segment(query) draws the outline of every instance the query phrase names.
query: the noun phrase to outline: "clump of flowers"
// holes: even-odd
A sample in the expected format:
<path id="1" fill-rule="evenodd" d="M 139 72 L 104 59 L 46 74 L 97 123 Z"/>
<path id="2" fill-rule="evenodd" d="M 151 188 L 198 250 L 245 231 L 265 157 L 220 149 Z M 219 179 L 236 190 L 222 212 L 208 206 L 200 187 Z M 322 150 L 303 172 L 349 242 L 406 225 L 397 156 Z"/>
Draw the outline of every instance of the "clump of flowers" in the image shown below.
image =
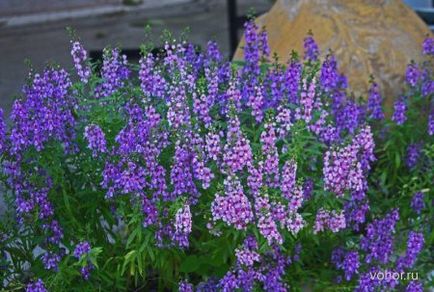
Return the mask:
<path id="1" fill-rule="evenodd" d="M 407 153 L 406 162 L 407 167 L 411 169 L 415 167 L 421 155 L 421 144 L 417 143 L 413 143 L 415 144 L 410 144 L 407 149 Z"/>
<path id="2" fill-rule="evenodd" d="M 369 116 L 370 118 L 380 120 L 384 118 L 384 115 L 382 107 L 382 98 L 380 93 L 378 84 L 374 82 L 372 82 L 369 91 L 368 101 L 367 104 L 367 108 L 369 112 Z"/>
<path id="3" fill-rule="evenodd" d="M 342 211 L 340 212 L 336 212 L 335 210 L 331 211 L 332 212 L 326 210 L 320 209 L 317 214 L 315 222 L 314 231 L 316 233 L 323 231 L 327 229 L 331 230 L 333 232 L 337 232 L 342 229 L 346 227 L 345 217 Z"/>
<path id="4" fill-rule="evenodd" d="M 88 60 L 87 52 L 79 41 L 76 41 L 72 43 L 71 55 L 73 59 L 74 66 L 78 76 L 80 77 L 81 82 L 85 83 L 84 84 L 88 83 L 90 77 L 92 73 L 90 67 L 85 63 L 89 61 Z"/>
<path id="5" fill-rule="evenodd" d="M 61 290 L 68 286 L 72 290 L 101 290 L 258 291 L 286 291 L 310 284 L 316 290 L 335 285 L 362 291 L 402 288 L 415 292 L 426 283 L 372 280 L 369 275 L 389 268 L 400 273 L 416 266 L 424 269 L 432 240 L 428 233 L 432 205 L 423 196 L 432 189 L 432 120 L 433 72 L 430 59 L 421 64 L 411 63 L 406 72 L 408 91 L 395 102 L 393 117 L 389 118 L 382 107 L 381 87 L 372 80 L 366 101 L 353 98 L 332 51 L 323 57 L 311 33 L 304 40 L 304 59 L 294 52 L 286 66 L 271 61 L 267 33 L 250 20 L 245 26 L 244 62 L 232 63 L 225 60 L 216 43 L 210 41 L 202 51 L 190 43 L 167 38 L 159 52 L 143 45 L 140 64 L 131 64 L 118 48 L 105 48 L 100 69 L 94 66 L 81 42 L 73 41 L 71 51 L 75 72 L 71 73 L 57 66 L 49 66 L 40 73 L 32 72 L 20 98 L 15 101 L 9 119 L 0 110 L 0 180 L 6 191 L 12 219 L 0 223 L 0 247 L 6 253 L 7 270 L 2 284 L 11 289 L 32 291 Z M 432 58 L 432 38 L 422 44 L 425 57 Z M 325 278 L 318 281 L 309 280 L 315 276 Z M 415 115 L 415 107 L 423 109 Z M 405 246 L 398 244 L 405 237 Z"/>
<path id="6" fill-rule="evenodd" d="M 394 112 L 392 118 L 393 121 L 398 125 L 402 125 L 407 119 L 406 113 L 407 109 L 406 101 L 405 98 L 400 98 L 402 99 L 397 100 L 394 105 Z"/>
<path id="7" fill-rule="evenodd" d="M 420 192 L 416 192 L 413 196 L 411 202 L 411 208 L 418 214 L 420 214 L 423 209 L 425 208 L 424 197 L 424 193 Z"/>
<path id="8" fill-rule="evenodd" d="M 107 151 L 106 144 L 105 136 L 104 133 L 98 125 L 90 125 L 85 127 L 84 135 L 85 137 L 88 141 L 88 146 L 93 152 L 93 156 L 97 156 L 99 152 L 100 153 L 103 153 Z"/>
<path id="9" fill-rule="evenodd" d="M 77 244 L 74 250 L 74 256 L 77 260 L 81 260 L 83 258 L 85 261 L 83 266 L 81 267 L 80 272 L 83 278 L 83 279 L 88 280 L 90 276 L 90 272 L 93 268 L 92 264 L 88 262 L 87 257 L 91 250 L 91 248 L 90 244 L 86 241 Z"/>
<path id="10" fill-rule="evenodd" d="M 26 292 L 44 292 L 48 291 L 45 286 L 42 280 L 40 279 L 37 280 L 37 281 L 27 284 L 26 288 Z"/>

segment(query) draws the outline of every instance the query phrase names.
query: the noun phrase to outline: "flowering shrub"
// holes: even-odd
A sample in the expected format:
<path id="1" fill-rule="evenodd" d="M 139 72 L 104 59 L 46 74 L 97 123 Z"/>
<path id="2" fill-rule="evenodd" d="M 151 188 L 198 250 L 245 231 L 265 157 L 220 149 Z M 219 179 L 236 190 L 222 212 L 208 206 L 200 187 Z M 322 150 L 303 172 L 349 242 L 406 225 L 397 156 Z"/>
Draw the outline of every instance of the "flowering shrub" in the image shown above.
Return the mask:
<path id="1" fill-rule="evenodd" d="M 408 90 L 396 101 L 391 119 L 383 111 L 380 89 L 373 79 L 366 102 L 353 98 L 347 91 L 347 80 L 338 70 L 337 60 L 330 51 L 323 59 L 311 34 L 305 39 L 303 60 L 295 52 L 286 67 L 271 59 L 265 31 L 259 31 L 251 21 L 245 25 L 244 62 L 232 64 L 224 60 L 216 44 L 211 41 L 202 53 L 186 42 L 166 41 L 163 53 L 153 54 L 144 47 L 140 65 L 130 64 L 118 49 L 105 49 L 100 71 L 88 58 L 83 46 L 75 40 L 71 50 L 75 71 L 70 73 L 53 65 L 40 73 L 31 72 L 21 98 L 14 102 L 8 127 L 2 114 L 0 126 L 1 177 L 10 211 L 1 222 L 2 283 L 6 288 L 30 291 L 99 290 L 127 290 L 178 289 L 182 291 L 248 291 L 252 290 L 283 291 L 308 287 L 368 291 L 391 288 L 419 291 L 433 284 L 428 275 L 432 270 L 432 207 L 434 107 L 433 39 L 428 38 L 423 45 L 424 64 L 411 63 L 406 72 Z M 418 271 L 420 279 L 375 279 L 372 274 L 386 269 L 398 272 Z"/>

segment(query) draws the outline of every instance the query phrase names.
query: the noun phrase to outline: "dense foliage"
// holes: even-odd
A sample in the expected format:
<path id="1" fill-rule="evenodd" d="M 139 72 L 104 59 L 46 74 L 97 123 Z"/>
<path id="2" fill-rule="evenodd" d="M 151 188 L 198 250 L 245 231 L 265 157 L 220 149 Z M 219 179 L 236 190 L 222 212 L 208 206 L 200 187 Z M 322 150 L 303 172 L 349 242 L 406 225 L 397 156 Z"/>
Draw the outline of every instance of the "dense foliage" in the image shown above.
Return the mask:
<path id="1" fill-rule="evenodd" d="M 6 289 L 25 289 L 29 291 L 165 290 L 194 291 L 277 291 L 315 289 L 370 291 L 393 289 L 419 291 L 432 286 L 434 232 L 432 228 L 433 211 L 434 123 L 434 39 L 428 38 L 423 45 L 424 63 L 410 63 L 406 72 L 407 90 L 395 101 L 393 113 L 383 113 L 381 91 L 373 78 L 366 99 L 356 98 L 348 92 L 346 77 L 340 73 L 333 52 L 322 55 L 312 36 L 306 36 L 303 60 L 294 52 L 289 63 L 283 66 L 270 56 L 266 32 L 258 30 L 252 21 L 245 25 L 244 62 L 229 63 L 222 56 L 216 44 L 211 41 L 203 52 L 188 43 L 167 40 L 163 50 L 153 53 L 144 45 L 140 65 L 130 64 L 117 48 L 105 49 L 102 64 L 94 64 L 79 41 L 73 41 L 71 53 L 75 67 L 74 74 L 52 65 L 40 73 L 31 72 L 21 97 L 14 102 L 8 123 L 2 116 L 0 126 L 1 180 L 10 209 L 0 223 L 1 283 Z M 412 274 L 412 278 L 373 277 L 386 271 Z"/>

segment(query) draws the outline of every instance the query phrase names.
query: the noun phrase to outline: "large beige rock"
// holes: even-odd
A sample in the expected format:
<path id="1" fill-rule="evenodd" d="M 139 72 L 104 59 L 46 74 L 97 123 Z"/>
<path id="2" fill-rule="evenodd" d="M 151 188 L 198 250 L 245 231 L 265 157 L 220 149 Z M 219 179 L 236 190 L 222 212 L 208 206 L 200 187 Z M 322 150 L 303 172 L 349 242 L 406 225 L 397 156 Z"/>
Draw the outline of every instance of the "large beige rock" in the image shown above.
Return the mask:
<path id="1" fill-rule="evenodd" d="M 282 63 L 286 62 L 290 56 L 292 48 L 303 54 L 303 40 L 307 32 L 311 29 L 323 55 L 329 49 L 333 50 L 337 58 L 339 67 L 348 77 L 350 88 L 357 96 L 361 95 L 366 96 L 370 73 L 374 75 L 389 103 L 395 96 L 399 94 L 403 84 L 403 76 L 406 66 L 412 59 L 416 60 L 420 59 L 421 45 L 424 38 L 431 33 L 429 29 L 413 11 L 399 0 L 277 0 L 275 4 L 270 11 L 256 20 L 259 27 L 265 26 L 269 34 L 269 40 L 271 51 L 278 54 Z M 236 52 L 234 59 L 242 59 L 243 39 Z"/>

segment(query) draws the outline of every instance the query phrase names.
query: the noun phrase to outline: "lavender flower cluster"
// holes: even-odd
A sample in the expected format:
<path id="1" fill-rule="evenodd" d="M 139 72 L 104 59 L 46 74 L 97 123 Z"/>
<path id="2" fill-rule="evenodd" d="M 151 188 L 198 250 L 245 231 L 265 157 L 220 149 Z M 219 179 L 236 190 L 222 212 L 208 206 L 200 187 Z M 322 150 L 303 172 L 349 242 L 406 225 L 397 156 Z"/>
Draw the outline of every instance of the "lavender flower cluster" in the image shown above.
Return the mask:
<path id="1" fill-rule="evenodd" d="M 406 280 L 401 278 L 376 278 L 372 276 L 379 272 L 391 271 L 394 273 L 403 274 L 413 267 L 417 259 L 423 248 L 425 240 L 422 232 L 410 231 L 408 234 L 406 252 L 400 256 L 399 241 L 395 236 L 396 226 L 399 219 L 399 211 L 396 209 L 381 218 L 375 220 L 367 226 L 366 233 L 362 236 L 358 250 L 346 250 L 340 247 L 336 248 L 333 252 L 331 259 L 336 268 L 343 271 L 345 276 L 345 281 L 350 281 L 354 276 L 358 277 L 356 291 L 374 291 L 384 289 L 396 289 L 401 285 L 400 280 Z M 421 283 L 415 282 L 408 285 L 407 289 L 421 287 Z"/>
<path id="2" fill-rule="evenodd" d="M 93 268 L 93 266 L 86 257 L 90 252 L 91 248 L 90 244 L 86 241 L 78 243 L 75 248 L 73 253 L 74 257 L 78 260 L 81 260 L 82 257 L 84 257 L 84 265 L 81 267 L 80 272 L 84 280 L 89 280 L 90 274 L 90 272 Z"/>
<path id="3" fill-rule="evenodd" d="M 330 52 L 322 62 L 319 49 L 311 34 L 304 41 L 304 61 L 294 55 L 286 66 L 263 66 L 270 56 L 266 32 L 258 30 L 254 22 L 248 22 L 245 26 L 244 64 L 236 67 L 225 61 L 216 44 L 210 41 L 202 53 L 188 43 L 166 42 L 163 54 L 144 53 L 137 73 L 118 48 L 105 49 L 99 78 L 92 71 L 87 52 L 79 42 L 73 42 L 71 52 L 76 72 L 83 88 L 80 95 L 74 87 L 69 73 L 59 68 L 48 68 L 41 74 L 31 73 L 22 98 L 15 102 L 10 116 L 11 126 L 7 127 L 0 110 L 0 150 L 6 185 L 13 192 L 18 219 L 23 226 L 35 225 L 43 239 L 39 244 L 44 250 L 41 260 L 47 270 L 58 271 L 59 263 L 68 260 L 70 254 L 83 264 L 80 271 L 83 279 L 91 281 L 90 272 L 96 268 L 88 258 L 92 249 L 88 241 L 80 242 L 73 251 L 63 248 L 80 239 L 86 230 L 74 233 L 70 222 L 61 227 L 63 212 L 72 212 L 68 199 L 86 191 L 101 198 L 117 221 L 128 220 L 137 209 L 141 228 L 153 233 L 148 243 L 159 249 L 189 250 L 198 229 L 216 238 L 235 233 L 241 236 L 243 243 L 234 250 L 235 263 L 221 279 L 213 278 L 195 285 L 183 279 L 179 283 L 179 291 L 233 291 L 237 289 L 250 292 L 258 285 L 267 291 L 287 291 L 289 287 L 285 282 L 285 271 L 293 264 L 286 245 L 294 246 L 296 263 L 300 261 L 301 246 L 296 239 L 305 236 L 322 236 L 355 231 L 363 233 L 357 250 L 336 249 L 331 259 L 349 282 L 359 273 L 358 287 L 359 291 L 369 291 L 384 284 L 371 281 L 362 269 L 380 270 L 382 264 L 395 264 L 397 270 L 403 270 L 413 266 L 424 245 L 423 233 L 413 231 L 409 233 L 405 255 L 396 260 L 392 256 L 395 244 L 394 231 L 400 215 L 397 210 L 368 224 L 368 177 L 376 160 L 374 136 L 369 120 L 385 120 L 379 86 L 373 80 L 366 103 L 355 101 L 347 92 L 347 79 L 339 72 L 336 58 Z M 411 90 L 422 92 L 426 99 L 433 94 L 432 71 L 410 63 L 405 77 Z M 392 120 L 400 126 L 406 123 L 410 96 L 396 101 Z M 418 143 L 408 148 L 407 166 L 412 169 L 417 166 L 419 155 Z M 418 215 L 424 207 L 423 195 L 416 194 L 410 205 Z M 27 291 L 45 291 L 44 283 L 39 279 L 28 284 Z M 60 164 L 56 172 L 50 170 L 49 156 L 55 150 Z M 424 55 L 433 56 L 433 41 L 429 38 L 423 45 Z M 432 135 L 433 121 L 431 109 L 427 132 Z M 84 161 L 93 162 L 84 170 L 80 168 Z M 389 282 L 386 287 L 393 288 L 399 283 Z"/>

